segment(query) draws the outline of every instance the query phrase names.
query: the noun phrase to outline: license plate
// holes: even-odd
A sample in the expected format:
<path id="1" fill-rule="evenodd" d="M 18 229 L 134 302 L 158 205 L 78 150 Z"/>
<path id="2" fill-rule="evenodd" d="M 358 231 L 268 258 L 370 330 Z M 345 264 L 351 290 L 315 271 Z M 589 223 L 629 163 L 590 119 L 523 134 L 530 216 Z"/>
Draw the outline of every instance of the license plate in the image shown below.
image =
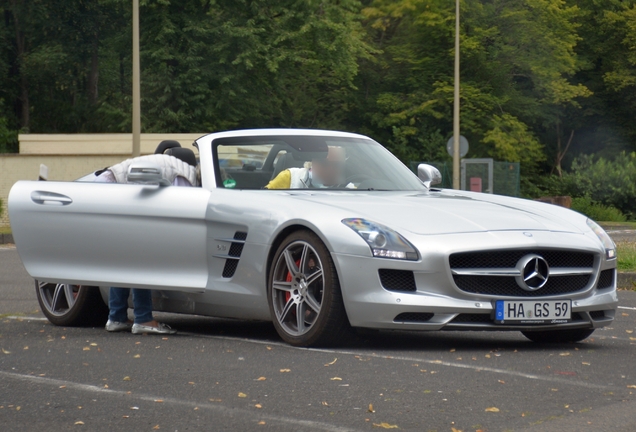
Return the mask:
<path id="1" fill-rule="evenodd" d="M 552 324 L 569 322 L 571 318 L 571 300 L 531 301 L 513 301 L 497 300 L 495 310 L 495 321 L 501 324 L 505 323 L 528 324 Z"/>

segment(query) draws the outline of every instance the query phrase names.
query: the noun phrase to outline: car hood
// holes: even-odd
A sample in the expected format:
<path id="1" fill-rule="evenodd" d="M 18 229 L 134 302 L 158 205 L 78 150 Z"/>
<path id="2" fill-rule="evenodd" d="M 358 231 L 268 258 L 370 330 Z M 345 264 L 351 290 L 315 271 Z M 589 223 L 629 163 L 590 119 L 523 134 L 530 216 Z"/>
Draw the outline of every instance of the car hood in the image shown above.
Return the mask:
<path id="1" fill-rule="evenodd" d="M 554 231 L 576 233 L 585 232 L 578 219 L 582 216 L 574 212 L 554 206 L 516 198 L 492 195 L 445 191 L 425 193 L 389 192 L 305 192 L 291 193 L 296 199 L 309 201 L 333 208 L 343 210 L 347 217 L 358 217 L 384 224 L 399 231 L 407 231 L 422 235 L 452 234 L 473 232 L 518 230 L 531 231 Z"/>

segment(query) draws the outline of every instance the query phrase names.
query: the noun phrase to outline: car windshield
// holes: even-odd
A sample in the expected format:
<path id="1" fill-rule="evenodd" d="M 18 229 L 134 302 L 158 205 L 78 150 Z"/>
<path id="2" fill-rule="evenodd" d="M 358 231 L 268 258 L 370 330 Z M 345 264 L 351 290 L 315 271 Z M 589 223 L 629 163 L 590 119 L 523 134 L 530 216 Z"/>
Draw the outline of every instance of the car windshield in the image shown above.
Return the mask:
<path id="1" fill-rule="evenodd" d="M 217 138 L 212 144 L 216 163 L 217 183 L 219 187 L 242 189 L 267 189 L 272 190 L 291 189 L 340 190 L 384 190 L 397 191 L 426 190 L 425 186 L 409 169 L 381 145 L 371 139 L 323 136 L 264 136 L 260 137 L 243 137 Z"/>

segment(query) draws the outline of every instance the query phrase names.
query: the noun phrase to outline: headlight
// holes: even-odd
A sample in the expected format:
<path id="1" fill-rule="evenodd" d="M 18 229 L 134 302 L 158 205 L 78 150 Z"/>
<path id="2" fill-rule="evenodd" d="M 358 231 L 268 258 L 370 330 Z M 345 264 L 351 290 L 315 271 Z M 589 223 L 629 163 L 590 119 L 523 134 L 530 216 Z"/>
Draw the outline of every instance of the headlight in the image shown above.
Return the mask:
<path id="1" fill-rule="evenodd" d="M 366 241 L 370 247 L 374 257 L 399 259 L 408 260 L 418 260 L 418 254 L 415 248 L 403 237 L 395 231 L 383 225 L 358 218 L 342 219 L 342 223 L 349 227 L 362 237 Z"/>
<path id="2" fill-rule="evenodd" d="M 605 231 L 602 227 L 592 220 L 588 218 L 586 222 L 587 224 L 597 236 L 599 238 L 605 249 L 605 254 L 607 259 L 616 259 L 616 249 L 615 245 L 613 241 Z"/>

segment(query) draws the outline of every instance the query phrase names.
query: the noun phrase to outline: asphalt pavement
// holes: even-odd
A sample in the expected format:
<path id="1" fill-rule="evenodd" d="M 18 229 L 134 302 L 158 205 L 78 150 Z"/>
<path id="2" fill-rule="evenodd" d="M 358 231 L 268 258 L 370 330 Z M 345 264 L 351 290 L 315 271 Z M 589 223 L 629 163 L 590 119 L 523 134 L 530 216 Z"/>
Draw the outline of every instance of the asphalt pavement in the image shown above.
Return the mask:
<path id="1" fill-rule="evenodd" d="M 526 340 L 520 333 L 460 332 L 411 333 L 407 332 L 374 332 L 348 346 L 335 349 L 297 349 L 282 343 L 269 323 L 159 314 L 160 319 L 180 331 L 169 337 L 106 333 L 102 328 L 66 328 L 53 326 L 40 314 L 32 281 L 25 271 L 14 248 L 0 246 L 0 430 L 5 431 L 343 431 L 403 430 L 424 431 L 636 431 L 636 292 L 621 291 L 617 319 L 610 327 L 596 331 L 588 340 L 577 344 L 539 345 Z"/>

